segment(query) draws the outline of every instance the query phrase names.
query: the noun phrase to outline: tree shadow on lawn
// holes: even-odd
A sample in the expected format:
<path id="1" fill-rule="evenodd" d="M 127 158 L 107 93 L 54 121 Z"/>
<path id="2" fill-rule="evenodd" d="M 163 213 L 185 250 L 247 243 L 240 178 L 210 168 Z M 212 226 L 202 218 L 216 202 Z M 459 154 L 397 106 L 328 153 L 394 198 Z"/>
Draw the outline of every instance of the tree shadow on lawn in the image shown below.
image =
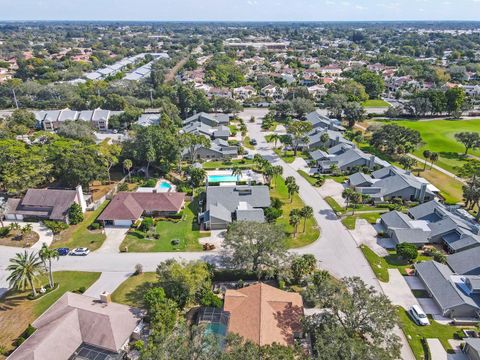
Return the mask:
<path id="1" fill-rule="evenodd" d="M 141 240 L 145 240 L 145 235 L 144 235 L 138 231 L 130 231 L 129 233 L 128 231 L 128 236 L 137 238 L 137 239 Z"/>
<path id="2" fill-rule="evenodd" d="M 14 290 L 9 290 L 0 300 L 0 312 L 3 311 L 7 311 L 21 304 L 25 301 L 29 299 L 28 298 L 29 293 L 20 293 Z"/>
<path id="3" fill-rule="evenodd" d="M 447 159 L 463 161 L 469 160 L 468 159 L 465 155 L 461 153 L 451 152 L 439 152 L 440 156 Z"/>
<path id="4" fill-rule="evenodd" d="M 135 304 L 137 305 L 135 306 L 143 306 L 143 299 L 146 292 L 147 291 L 155 286 L 155 282 L 143 282 L 137 286 L 127 293 L 125 294 L 125 298 L 128 303 Z"/>

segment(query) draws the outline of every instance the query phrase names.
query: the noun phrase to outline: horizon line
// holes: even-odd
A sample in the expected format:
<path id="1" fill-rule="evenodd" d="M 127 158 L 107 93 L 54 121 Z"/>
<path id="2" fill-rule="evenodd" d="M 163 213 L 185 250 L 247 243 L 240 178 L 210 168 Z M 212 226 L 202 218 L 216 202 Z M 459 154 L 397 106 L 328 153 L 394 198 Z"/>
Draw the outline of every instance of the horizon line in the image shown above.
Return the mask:
<path id="1" fill-rule="evenodd" d="M 129 19 L 128 20 L 124 19 L 43 19 L 39 20 L 33 19 L 19 19 L 15 20 L 9 19 L 0 19 L 0 22 L 16 23 L 35 22 L 33 23 L 52 22 L 127 22 L 143 22 L 150 23 L 154 22 L 161 23 L 362 23 L 389 22 L 393 23 L 402 22 L 418 23 L 433 22 L 451 22 L 459 23 L 463 22 L 480 23 L 480 20 L 466 19 L 409 19 L 403 19 L 399 20 L 389 19 L 363 20 L 190 20 L 186 19 L 182 20 L 151 20 L 145 19 L 141 20 Z"/>

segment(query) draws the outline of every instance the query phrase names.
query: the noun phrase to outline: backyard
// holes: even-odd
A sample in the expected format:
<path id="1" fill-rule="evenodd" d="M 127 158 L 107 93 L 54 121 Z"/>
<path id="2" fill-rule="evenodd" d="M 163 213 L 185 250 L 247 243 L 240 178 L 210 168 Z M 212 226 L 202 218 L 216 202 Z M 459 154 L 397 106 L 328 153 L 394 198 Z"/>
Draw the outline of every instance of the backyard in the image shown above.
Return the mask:
<path id="1" fill-rule="evenodd" d="M 243 159 L 239 160 L 214 161 L 203 162 L 202 166 L 205 170 L 224 169 L 230 169 L 233 167 L 243 168 L 248 169 L 252 168 L 253 164 L 253 160 L 247 159 Z"/>
<path id="2" fill-rule="evenodd" d="M 187 203 L 182 213 L 183 215 L 181 220 L 176 222 L 172 220 L 160 220 L 155 225 L 155 233 L 158 234 L 158 239 L 146 239 L 146 233 L 136 229 L 131 229 L 120 246 L 122 251 L 127 247 L 129 252 L 159 252 L 182 251 L 202 251 L 202 246 L 198 243 L 199 238 L 210 236 L 210 232 L 201 232 L 196 219 L 198 211 L 198 202 L 195 198 L 192 202 Z M 178 244 L 172 244 L 172 240 L 178 240 Z"/>
<path id="3" fill-rule="evenodd" d="M 0 347 L 4 347 L 8 352 L 15 347 L 13 343 L 26 329 L 29 325 L 59 298 L 66 292 L 90 287 L 99 277 L 101 273 L 89 272 L 83 272 L 63 271 L 54 273 L 54 281 L 59 284 L 58 288 L 36 300 L 28 300 L 27 297 L 31 292 L 28 290 L 24 292 L 10 290 L 5 296 L 0 299 Z M 45 276 L 39 283 L 46 285 L 49 282 Z"/>
<path id="4" fill-rule="evenodd" d="M 381 107 L 387 108 L 391 105 L 385 101 L 381 99 L 369 99 L 371 100 L 367 100 L 362 103 L 362 106 L 368 108 L 383 108 Z"/>
<path id="5" fill-rule="evenodd" d="M 283 204 L 282 208 L 283 212 L 282 216 L 277 221 L 277 223 L 285 227 L 285 232 L 289 235 L 287 242 L 287 246 L 290 248 L 295 248 L 305 246 L 317 240 L 320 234 L 318 226 L 315 219 L 312 217 L 306 221 L 306 229 L 303 233 L 303 218 L 299 225 L 297 234 L 294 237 L 294 228 L 289 223 L 289 214 L 292 209 L 300 209 L 305 206 L 298 194 L 293 195 L 292 201 L 289 199 L 288 192 L 284 179 L 280 176 L 276 176 L 272 181 L 272 188 L 270 192 L 271 198 L 277 198 L 281 200 Z"/>
<path id="6" fill-rule="evenodd" d="M 79 247 L 86 247 L 93 251 L 99 249 L 106 238 L 106 236 L 102 230 L 88 230 L 89 226 L 94 223 L 105 207 L 108 205 L 109 201 L 105 201 L 100 207 L 93 211 L 87 211 L 84 215 L 84 220 L 79 224 L 70 226 L 70 227 L 54 237 L 54 241 L 52 244 L 52 248 L 66 247 L 71 249 Z"/>

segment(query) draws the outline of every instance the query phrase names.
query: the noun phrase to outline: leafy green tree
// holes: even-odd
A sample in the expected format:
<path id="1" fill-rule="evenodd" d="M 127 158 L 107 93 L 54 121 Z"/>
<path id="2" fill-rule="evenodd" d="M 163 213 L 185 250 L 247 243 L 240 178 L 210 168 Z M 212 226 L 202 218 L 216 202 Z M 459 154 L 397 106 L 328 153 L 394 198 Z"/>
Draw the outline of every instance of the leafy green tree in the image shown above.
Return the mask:
<path id="1" fill-rule="evenodd" d="M 465 147 L 465 151 L 464 155 L 467 155 L 469 150 L 472 149 L 476 148 L 480 146 L 480 134 L 476 132 L 459 132 L 461 133 L 456 133 L 454 136 L 457 141 L 462 143 Z"/>
<path id="2" fill-rule="evenodd" d="M 298 284 L 306 277 L 314 273 L 317 265 L 317 261 L 314 255 L 310 254 L 303 254 L 305 255 L 295 257 L 291 263 L 291 267 L 293 278 L 296 284 Z"/>
<path id="3" fill-rule="evenodd" d="M 385 89 L 384 79 L 379 75 L 373 72 L 369 71 L 363 71 L 358 74 L 354 75 L 354 80 L 363 85 L 367 94 L 368 94 L 370 99 L 378 99 Z"/>
<path id="4" fill-rule="evenodd" d="M 273 224 L 241 221 L 237 221 L 230 225 L 224 240 L 224 246 L 231 255 L 226 257 L 230 264 L 238 268 L 254 272 L 260 277 L 262 273 L 273 274 L 285 259 L 287 254 L 285 233 L 281 227 Z"/>
<path id="5" fill-rule="evenodd" d="M 119 162 L 119 158 L 122 148 L 117 144 L 109 144 L 108 141 L 103 141 L 99 146 L 99 151 L 102 156 L 103 161 L 105 165 L 108 178 L 109 182 L 111 182 L 111 177 L 110 173 L 113 166 L 117 165 Z"/>
<path id="6" fill-rule="evenodd" d="M 63 222 L 59 221 L 44 220 L 43 222 L 46 227 L 51 230 L 53 234 L 58 234 L 62 231 L 67 229 L 69 226 L 69 225 Z"/>
<path id="7" fill-rule="evenodd" d="M 55 260 L 59 261 L 59 255 L 57 249 L 50 249 L 46 243 L 43 243 L 38 255 L 43 263 L 44 263 L 49 275 L 49 285 L 52 290 L 55 284 L 54 281 L 52 269 L 52 261 Z"/>
<path id="8" fill-rule="evenodd" d="M 10 286 L 16 289 L 24 291 L 28 287 L 32 290 L 32 294 L 35 298 L 37 295 L 35 284 L 42 273 L 42 262 L 36 253 L 24 251 L 23 253 L 17 253 L 14 258 L 9 259 L 10 265 L 7 266 L 7 271 L 11 272 L 7 278 Z"/>
<path id="9" fill-rule="evenodd" d="M 68 215 L 69 223 L 73 225 L 78 224 L 84 220 L 84 216 L 80 205 L 76 203 L 73 203 L 68 212 Z"/>
<path id="10" fill-rule="evenodd" d="M 35 117 L 35 115 L 31 112 L 27 110 L 21 109 L 15 109 L 12 114 L 6 121 L 15 125 L 20 125 L 25 127 L 29 129 L 35 129 L 35 128 L 37 124 Z"/>
<path id="11" fill-rule="evenodd" d="M 57 131 L 57 134 L 63 137 L 75 140 L 78 140 L 82 142 L 91 144 L 95 143 L 96 139 L 93 129 L 89 122 L 81 121 L 66 121 L 60 125 Z"/>
<path id="12" fill-rule="evenodd" d="M 418 255 L 418 251 L 416 246 L 414 244 L 408 243 L 401 243 L 396 245 L 396 250 L 397 254 L 407 261 L 412 262 L 417 259 Z"/>
<path id="13" fill-rule="evenodd" d="M 182 147 L 187 150 L 190 157 L 191 164 L 193 164 L 197 159 L 198 150 L 202 147 L 206 148 L 210 148 L 211 142 L 208 138 L 204 136 L 199 134 L 186 133 L 181 135 L 181 139 Z"/>
<path id="14" fill-rule="evenodd" d="M 178 262 L 174 260 L 166 260 L 158 265 L 156 272 L 159 278 L 158 285 L 164 289 L 167 297 L 175 301 L 181 310 L 193 301 L 203 289 L 210 288 L 211 284 L 210 273 L 207 264 L 201 261 L 182 262 Z"/>
<path id="15" fill-rule="evenodd" d="M 297 156 L 298 147 L 299 147 L 301 143 L 306 142 L 307 138 L 307 134 L 312 130 L 312 126 L 309 122 L 296 121 L 292 121 L 287 127 L 287 133 L 291 136 L 294 152 L 294 156 Z"/>
<path id="16" fill-rule="evenodd" d="M 174 300 L 167 298 L 164 289 L 160 287 L 153 287 L 146 291 L 143 301 L 149 317 L 152 334 L 152 337 L 161 336 L 165 336 L 173 331 L 177 323 L 179 316 L 178 307 Z"/>
<path id="17" fill-rule="evenodd" d="M 205 181 L 206 177 L 206 172 L 203 168 L 199 168 L 191 166 L 187 169 L 187 172 L 186 172 L 190 179 L 190 183 L 193 189 L 194 189 L 201 186 L 201 184 Z"/>
<path id="18" fill-rule="evenodd" d="M 446 109 L 448 113 L 452 116 L 457 117 L 461 116 L 463 106 L 465 102 L 466 98 L 465 92 L 463 88 L 457 87 L 449 89 L 445 92 L 446 102 Z"/>
<path id="19" fill-rule="evenodd" d="M 394 155 L 412 151 L 421 143 L 422 139 L 418 131 L 410 129 L 394 124 L 387 124 L 373 130 L 370 142 L 370 144 L 380 151 L 384 152 L 391 155 Z"/>
<path id="20" fill-rule="evenodd" d="M 411 170 L 417 163 L 418 162 L 414 159 L 408 156 L 402 156 L 399 160 L 400 165 L 402 165 L 405 170 Z"/>
<path id="21" fill-rule="evenodd" d="M 325 106 L 328 111 L 329 111 L 330 115 L 338 119 L 342 119 L 343 110 L 348 101 L 348 97 L 343 94 L 328 94 L 325 99 Z"/>
<path id="22" fill-rule="evenodd" d="M 346 119 L 347 119 L 349 127 L 354 127 L 355 123 L 364 119 L 366 113 L 364 108 L 358 103 L 354 102 L 349 102 L 347 103 L 346 103 L 343 110 L 344 110 L 344 114 Z"/>

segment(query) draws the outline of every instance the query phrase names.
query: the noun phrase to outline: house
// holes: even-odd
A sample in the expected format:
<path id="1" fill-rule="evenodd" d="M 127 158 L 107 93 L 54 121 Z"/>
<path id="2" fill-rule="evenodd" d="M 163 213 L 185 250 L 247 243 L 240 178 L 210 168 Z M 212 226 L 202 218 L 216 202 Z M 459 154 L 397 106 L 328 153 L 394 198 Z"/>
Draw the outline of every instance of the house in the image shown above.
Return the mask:
<path id="1" fill-rule="evenodd" d="M 158 125 L 160 124 L 161 114 L 157 113 L 156 115 L 155 113 L 149 114 L 145 113 L 140 116 L 136 122 L 137 125 L 143 126 L 145 127 L 154 125 Z"/>
<path id="2" fill-rule="evenodd" d="M 455 253 L 465 251 L 480 246 L 480 227 L 476 224 L 468 213 L 466 214 L 460 209 L 456 207 L 448 207 L 434 200 L 409 209 L 408 214 L 403 214 L 395 211 L 382 215 L 380 222 L 386 230 L 387 235 L 393 239 L 396 243 L 402 243 L 404 242 L 413 243 L 419 246 L 429 243 L 441 244 L 450 253 Z"/>
<path id="3" fill-rule="evenodd" d="M 480 318 L 480 277 L 476 276 L 463 276 L 457 275 L 450 270 L 448 266 L 434 261 L 428 261 L 415 264 L 415 268 L 416 274 L 423 284 L 429 294 L 440 309 L 442 316 L 452 318 Z"/>
<path id="4" fill-rule="evenodd" d="M 277 97 L 282 92 L 274 85 L 267 85 L 260 90 L 260 94 L 263 96 L 273 98 Z"/>
<path id="5" fill-rule="evenodd" d="M 90 123 L 92 127 L 100 131 L 104 131 L 108 130 L 108 122 L 111 116 L 121 114 L 121 111 L 115 111 L 105 110 L 98 108 L 94 110 L 75 111 L 68 109 L 59 110 L 35 111 L 34 114 L 38 124 L 40 124 L 43 129 L 47 131 L 54 131 L 58 129 L 61 124 L 67 121 L 85 121 Z"/>
<path id="6" fill-rule="evenodd" d="M 196 155 L 197 159 L 220 160 L 235 158 L 238 154 L 238 146 L 232 146 L 226 141 L 219 138 L 212 141 L 210 147 L 197 146 L 196 151 Z M 190 153 L 188 149 L 185 149 L 182 154 L 182 157 L 186 158 L 190 158 Z"/>
<path id="7" fill-rule="evenodd" d="M 413 201 L 424 202 L 433 200 L 438 193 L 439 190 L 422 178 L 414 176 L 410 172 L 393 166 L 389 166 L 372 172 L 371 176 L 361 173 L 354 174 L 348 179 L 348 183 L 351 188 L 360 193 L 369 195 L 375 202 L 380 202 L 389 201 L 393 199 L 400 199 L 404 201 Z"/>
<path id="8" fill-rule="evenodd" d="M 302 297 L 297 293 L 284 291 L 263 283 L 260 283 L 235 290 L 228 289 L 225 294 L 223 311 L 229 313 L 228 332 L 237 334 L 261 346 L 275 343 L 285 346 L 289 346 L 294 345 L 295 339 L 299 339 L 303 336 L 302 331 L 301 320 L 303 316 L 303 304 Z"/>
<path id="9" fill-rule="evenodd" d="M 29 219 L 46 219 L 56 221 L 62 221 L 68 223 L 68 214 L 69 210 L 74 203 L 80 204 L 83 212 L 86 212 L 87 204 L 81 185 L 78 185 L 75 190 L 53 189 L 28 189 L 24 197 L 20 199 L 18 198 L 11 198 L 7 200 L 6 207 L 4 215 L 7 220 L 16 220 L 21 221 Z"/>
<path id="10" fill-rule="evenodd" d="M 232 92 L 227 88 L 220 88 L 212 87 L 208 90 L 207 95 L 210 98 L 216 97 L 225 98 L 232 98 Z"/>
<path id="11" fill-rule="evenodd" d="M 183 127 L 192 123 L 201 123 L 207 125 L 211 127 L 216 127 L 220 125 L 228 125 L 230 119 L 228 114 L 216 113 L 209 113 L 201 112 L 191 116 L 182 122 Z"/>
<path id="12" fill-rule="evenodd" d="M 270 198 L 268 186 L 258 185 L 226 185 L 224 186 L 207 186 L 206 193 L 206 204 L 205 211 L 199 215 L 199 220 L 203 225 L 205 229 L 226 229 L 231 222 L 236 221 L 251 221 L 264 222 L 264 209 L 270 206 Z"/>
<path id="13" fill-rule="evenodd" d="M 447 263 L 450 268 L 456 273 L 462 275 L 480 275 L 480 247 L 476 247 L 471 249 L 452 254 L 447 257 Z"/>
<path id="14" fill-rule="evenodd" d="M 244 100 L 257 95 L 257 92 L 254 87 L 253 87 L 249 85 L 247 86 L 238 87 L 234 89 L 233 90 L 233 94 L 236 99 L 239 99 Z"/>
<path id="15" fill-rule="evenodd" d="M 344 132 L 346 129 L 342 126 L 340 121 L 336 119 L 332 119 L 321 114 L 319 109 L 306 115 L 306 121 L 310 123 L 314 129 L 323 129 L 336 131 L 340 132 Z"/>
<path id="16" fill-rule="evenodd" d="M 116 226 L 130 226 L 143 216 L 157 216 L 166 217 L 177 214 L 184 206 L 185 202 L 185 194 L 176 192 L 156 193 L 152 193 L 138 192 L 134 193 L 126 192 L 118 192 L 97 219 L 106 224 L 112 224 Z"/>
<path id="17" fill-rule="evenodd" d="M 467 356 L 468 360 L 480 360 L 480 338 L 466 338 L 465 341 L 465 345 L 463 349 L 464 354 Z"/>
<path id="18" fill-rule="evenodd" d="M 307 139 L 306 146 L 311 150 L 319 148 L 331 148 L 337 145 L 344 144 L 349 148 L 353 148 L 354 146 L 352 142 L 344 138 L 342 133 L 337 131 L 325 129 L 319 127 L 314 129 L 307 135 Z M 328 138 L 326 142 L 324 142 L 325 133 Z"/>
<path id="19" fill-rule="evenodd" d="M 322 74 L 322 76 L 329 75 L 337 76 L 342 74 L 343 70 L 341 67 L 335 64 L 332 64 L 325 66 L 318 69 L 318 72 Z"/>
<path id="20" fill-rule="evenodd" d="M 362 167 L 366 167 L 372 170 L 376 168 L 388 165 L 389 164 L 373 155 L 367 154 L 357 148 L 350 148 L 339 154 L 317 162 L 318 172 L 322 173 L 326 173 L 330 171 L 334 166 L 339 170 L 343 172 L 349 172 L 355 169 Z"/>
<path id="21" fill-rule="evenodd" d="M 125 305 L 114 303 L 109 300 L 109 294 L 103 294 L 100 300 L 84 295 L 67 292 L 31 324 L 37 330 L 9 356 L 7 360 L 24 360 L 47 359 L 52 360 L 79 359 L 120 359 L 125 353 L 126 348 L 131 338 L 136 336 L 142 325 L 141 314 L 139 310 Z"/>

